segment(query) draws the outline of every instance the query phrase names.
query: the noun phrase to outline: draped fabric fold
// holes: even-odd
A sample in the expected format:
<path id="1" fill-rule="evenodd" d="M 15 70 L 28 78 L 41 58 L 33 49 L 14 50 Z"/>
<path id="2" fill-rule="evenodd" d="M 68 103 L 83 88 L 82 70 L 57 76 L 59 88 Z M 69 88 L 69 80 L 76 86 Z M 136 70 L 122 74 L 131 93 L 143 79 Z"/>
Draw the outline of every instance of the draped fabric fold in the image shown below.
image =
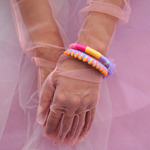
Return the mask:
<path id="1" fill-rule="evenodd" d="M 52 13 L 62 39 L 64 47 L 40 41 L 33 42 L 33 38 L 30 34 L 41 28 L 45 28 L 49 25 L 48 21 L 38 23 L 31 27 L 26 25 L 26 22 L 22 15 L 20 8 L 21 4 L 27 0 L 4 0 L 0 0 L 0 3 L 3 8 L 0 12 L 4 12 L 0 17 L 4 23 L 0 25 L 2 31 L 7 32 L 7 35 L 0 33 L 0 97 L 0 116 L 1 120 L 0 129 L 0 149 L 5 150 L 45 150 L 49 149 L 60 150 L 124 150 L 134 150 L 138 147 L 139 150 L 149 150 L 150 146 L 148 139 L 150 138 L 150 132 L 149 128 L 150 124 L 149 117 L 150 109 L 149 92 L 150 82 L 147 80 L 150 75 L 150 71 L 148 70 L 149 58 L 150 53 L 148 49 L 150 46 L 149 39 L 148 14 L 150 13 L 149 8 L 149 0 L 143 2 L 139 0 L 135 1 L 131 1 L 131 6 L 129 0 L 124 0 L 123 6 L 119 0 L 117 4 L 110 0 L 71 0 L 61 0 L 48 0 L 48 4 L 52 9 Z M 78 143 L 71 147 L 65 144 L 58 146 L 54 146 L 52 139 L 43 137 L 43 127 L 36 122 L 36 113 L 39 102 L 39 96 L 43 85 L 37 85 L 39 78 L 43 83 L 43 75 L 42 77 L 43 68 L 50 69 L 56 69 L 52 73 L 54 80 L 50 77 L 51 82 L 55 85 L 59 76 L 100 85 L 101 84 L 95 118 L 91 129 L 89 133 L 85 138 L 83 142 Z M 126 24 L 117 27 L 112 36 L 108 47 L 109 51 L 107 56 L 113 58 L 116 64 L 116 69 L 115 74 L 102 82 L 101 75 L 97 72 L 92 72 L 94 68 L 88 68 L 72 70 L 66 70 L 62 68 L 61 64 L 70 57 L 61 55 L 63 50 L 68 48 L 70 43 L 76 42 L 81 33 L 88 14 L 93 11 L 107 14 L 112 16 L 118 18 L 117 24 Z M 36 57 L 35 52 L 39 48 L 47 49 L 52 48 L 58 52 L 57 54 L 61 56 L 57 62 Z M 55 110 L 55 105 L 52 105 L 50 109 Z M 130 18 L 131 8 L 132 7 L 132 13 Z M 37 74 L 42 75 L 37 78 Z M 55 54 L 54 59 L 58 56 Z M 43 35 L 48 33 L 44 32 Z M 36 14 L 30 14 L 34 16 Z M 38 91 L 38 86 L 40 90 Z"/>

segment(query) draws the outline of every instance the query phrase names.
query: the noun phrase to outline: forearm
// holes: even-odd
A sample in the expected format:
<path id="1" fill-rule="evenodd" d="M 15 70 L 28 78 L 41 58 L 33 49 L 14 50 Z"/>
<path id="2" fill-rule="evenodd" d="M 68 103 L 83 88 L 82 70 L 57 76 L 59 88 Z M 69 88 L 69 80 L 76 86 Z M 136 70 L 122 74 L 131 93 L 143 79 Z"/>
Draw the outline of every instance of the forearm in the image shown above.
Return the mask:
<path id="1" fill-rule="evenodd" d="M 108 46 L 111 37 L 115 29 L 116 25 L 116 23 L 118 20 L 117 18 L 108 14 L 97 12 L 91 11 L 89 13 L 82 30 L 81 29 L 81 34 L 77 42 L 78 43 L 85 45 L 87 45 L 102 53 L 104 55 L 106 55 L 107 54 Z M 125 7 L 124 6 L 124 0 L 104 0 L 104 2 L 108 3 L 113 4 L 121 8 Z"/>
<path id="2" fill-rule="evenodd" d="M 40 48 L 36 48 L 35 53 L 36 51 L 36 56 L 39 57 L 50 60 L 55 61 L 57 61 L 63 50 L 52 47 L 42 47 L 43 44 L 53 45 L 61 47 L 63 47 L 63 43 L 60 36 L 57 25 L 54 19 L 52 12 L 52 10 L 49 4 L 48 0 L 27 0 L 23 1 L 21 0 L 17 0 L 22 16 L 29 34 L 32 41 L 35 46 L 41 46 L 41 47 Z"/>

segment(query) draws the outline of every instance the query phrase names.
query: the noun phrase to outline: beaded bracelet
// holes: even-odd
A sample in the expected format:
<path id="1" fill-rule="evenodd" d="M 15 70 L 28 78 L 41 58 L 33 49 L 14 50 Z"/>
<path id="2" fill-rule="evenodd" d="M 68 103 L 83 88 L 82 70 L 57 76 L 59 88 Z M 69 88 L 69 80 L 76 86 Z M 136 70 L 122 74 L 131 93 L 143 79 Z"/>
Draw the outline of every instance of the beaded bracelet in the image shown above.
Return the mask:
<path id="1" fill-rule="evenodd" d="M 97 51 L 93 49 L 88 46 L 81 45 L 81 44 L 74 43 L 70 45 L 69 48 L 74 49 L 76 49 L 84 52 L 88 54 L 89 54 L 94 57 L 100 61 L 108 68 L 110 67 L 110 63 L 108 59 L 100 53 Z"/>
<path id="2" fill-rule="evenodd" d="M 108 73 L 108 70 L 104 65 L 94 58 L 80 51 L 73 49 L 69 49 L 67 50 L 62 54 L 65 54 L 73 57 L 83 61 L 83 62 L 87 62 L 88 64 L 93 66 L 94 67 L 102 73 L 102 75 L 106 77 Z"/>

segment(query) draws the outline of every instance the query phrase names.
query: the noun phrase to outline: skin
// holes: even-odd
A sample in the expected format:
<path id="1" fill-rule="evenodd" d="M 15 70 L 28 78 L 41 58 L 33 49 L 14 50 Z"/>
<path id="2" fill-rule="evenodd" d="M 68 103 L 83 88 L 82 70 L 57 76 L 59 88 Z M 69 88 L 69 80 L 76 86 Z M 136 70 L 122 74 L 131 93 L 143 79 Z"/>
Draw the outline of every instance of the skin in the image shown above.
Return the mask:
<path id="1" fill-rule="evenodd" d="M 51 47 L 53 46 L 45 47 L 40 47 L 35 49 L 35 55 L 36 57 L 51 61 L 57 62 L 58 59 L 63 52 L 64 51 L 63 47 L 64 48 L 63 42 L 60 36 L 60 34 L 56 23 L 53 17 L 52 10 L 49 4 L 48 0 L 27 0 L 21 1 L 23 0 L 17 0 L 20 10 L 31 39 L 35 47 L 40 45 L 40 43 L 58 46 L 58 47 L 62 47 L 62 49 Z M 44 76 L 42 81 L 43 82 L 38 84 L 43 84 L 44 81 L 49 74 L 52 70 L 53 69 L 47 68 L 42 68 L 43 76 Z"/>
<path id="2" fill-rule="evenodd" d="M 44 81 L 43 91 L 41 92 L 40 101 L 40 105 L 42 109 L 38 110 L 38 114 L 40 114 L 49 108 L 50 104 L 63 106 L 59 109 L 54 108 L 53 107 L 54 111 L 50 111 L 46 122 L 44 126 L 45 135 L 54 138 L 54 144 L 59 145 L 65 141 L 68 145 L 72 145 L 81 140 L 85 136 L 86 136 L 90 129 L 94 118 L 97 102 L 99 95 L 100 85 L 95 83 L 82 81 L 70 78 L 60 76 L 53 79 L 57 80 L 56 84 L 56 88 L 55 92 L 49 89 L 47 77 L 52 70 L 44 67 L 44 79 L 42 82 L 42 85 Z M 19 4 L 19 5 L 24 21 L 29 32 L 31 38 L 35 46 L 40 42 L 46 44 L 50 44 L 59 46 L 63 48 L 63 43 L 58 30 L 57 25 L 53 17 L 52 11 L 50 6 L 47 0 L 26 0 Z M 80 44 L 87 45 L 95 49 L 101 53 L 106 56 L 109 42 L 112 35 L 116 26 L 118 19 L 110 15 L 98 12 L 89 12 L 88 16 L 84 24 L 83 29 L 79 38 L 76 42 Z M 36 49 L 36 57 L 37 57 L 52 61 L 57 61 L 59 57 L 64 51 L 61 49 L 55 49 L 52 47 L 47 48 L 40 48 Z M 71 59 L 66 59 L 60 66 L 62 69 L 69 70 L 81 69 L 90 68 L 90 66 L 77 60 Z M 122 8 L 124 7 L 124 0 L 103 0 L 107 3 L 111 3 Z M 42 23 L 47 22 L 47 24 L 41 28 L 37 28 L 34 30 L 29 30 L 38 24 Z M 61 119 L 62 121 L 62 129 L 58 131 Z M 75 123 L 78 119 L 78 124 L 75 131 Z M 95 69 L 91 70 L 96 74 L 97 73 Z M 88 107 L 91 111 L 85 112 Z M 63 110 L 62 108 L 66 108 L 68 111 Z M 78 116 L 74 117 L 76 113 Z M 44 83 L 45 78 L 46 80 Z"/>

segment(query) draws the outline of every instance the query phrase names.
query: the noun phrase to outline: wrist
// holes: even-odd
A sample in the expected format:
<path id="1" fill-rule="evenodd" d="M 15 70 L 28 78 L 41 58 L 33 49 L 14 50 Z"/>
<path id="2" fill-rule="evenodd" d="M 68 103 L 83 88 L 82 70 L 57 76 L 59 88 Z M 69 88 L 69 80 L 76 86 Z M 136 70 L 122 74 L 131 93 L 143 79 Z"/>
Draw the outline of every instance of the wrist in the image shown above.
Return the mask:
<path id="1" fill-rule="evenodd" d="M 45 41 L 45 39 L 43 40 L 41 40 L 43 44 L 43 47 L 36 48 L 35 51 L 35 55 L 36 57 L 51 61 L 57 62 L 57 61 L 59 58 L 62 53 L 63 55 L 64 50 L 64 46 L 61 38 L 59 33 L 54 32 L 50 32 L 46 37 L 47 37 Z"/>
<path id="2" fill-rule="evenodd" d="M 105 56 L 106 56 L 108 48 L 109 43 L 112 35 L 116 26 L 117 18 L 114 17 L 110 15 L 98 12 L 89 12 L 89 14 L 85 21 L 83 28 L 83 29 L 80 30 L 80 36 L 78 40 L 77 39 L 77 43 L 88 46 L 103 54 Z"/>
<path id="3" fill-rule="evenodd" d="M 83 63 L 83 62 L 77 59 L 67 58 L 69 59 L 67 59 L 62 63 L 61 68 L 67 70 L 73 70 L 76 69 L 74 70 L 81 69 L 91 68 L 93 67 L 87 64 L 88 63 Z"/>
<path id="4" fill-rule="evenodd" d="M 107 43 L 101 40 L 91 38 L 88 36 L 80 36 L 80 37 L 77 41 L 76 43 L 83 45 L 88 46 L 94 49 L 99 52 L 103 55 L 106 56 L 107 52 L 108 48 L 107 50 L 108 44 Z"/>
<path id="5" fill-rule="evenodd" d="M 44 59 L 50 61 L 57 62 L 61 54 L 63 54 L 64 50 L 62 49 L 50 47 L 49 48 L 43 47 L 39 48 L 36 48 L 35 52 L 35 56 L 39 58 Z"/>

